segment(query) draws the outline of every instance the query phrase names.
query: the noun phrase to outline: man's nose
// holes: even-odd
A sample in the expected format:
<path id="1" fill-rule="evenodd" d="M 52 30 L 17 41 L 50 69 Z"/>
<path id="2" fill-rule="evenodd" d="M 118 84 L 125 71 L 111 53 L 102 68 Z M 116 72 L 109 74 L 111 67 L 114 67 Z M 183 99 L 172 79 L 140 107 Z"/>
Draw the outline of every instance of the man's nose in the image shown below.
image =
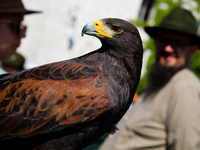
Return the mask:
<path id="1" fill-rule="evenodd" d="M 173 53 L 174 51 L 174 50 L 171 45 L 169 45 L 169 44 L 165 46 L 164 50 L 169 53 Z"/>
<path id="2" fill-rule="evenodd" d="M 22 38 L 26 37 L 27 26 L 22 26 L 24 27 L 21 27 L 18 34 L 19 38 Z"/>

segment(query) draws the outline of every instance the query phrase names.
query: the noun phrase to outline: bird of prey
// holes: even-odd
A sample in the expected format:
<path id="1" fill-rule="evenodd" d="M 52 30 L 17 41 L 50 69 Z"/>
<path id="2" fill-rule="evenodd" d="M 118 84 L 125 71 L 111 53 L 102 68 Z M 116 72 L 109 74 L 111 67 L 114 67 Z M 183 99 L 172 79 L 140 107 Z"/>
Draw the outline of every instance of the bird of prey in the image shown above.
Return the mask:
<path id="1" fill-rule="evenodd" d="M 97 37 L 101 41 L 102 45 L 99 49 L 74 59 L 48 64 L 13 74 L 7 74 L 0 76 L 0 145 L 2 150 L 14 149 L 27 150 L 31 149 L 40 150 L 79 150 L 94 142 L 106 134 L 114 133 L 117 128 L 115 126 L 122 117 L 129 107 L 131 103 L 140 78 L 143 51 L 141 39 L 138 31 L 135 26 L 128 22 L 117 18 L 106 18 L 101 20 L 89 23 L 85 25 L 82 31 L 82 36 L 84 34 Z"/>

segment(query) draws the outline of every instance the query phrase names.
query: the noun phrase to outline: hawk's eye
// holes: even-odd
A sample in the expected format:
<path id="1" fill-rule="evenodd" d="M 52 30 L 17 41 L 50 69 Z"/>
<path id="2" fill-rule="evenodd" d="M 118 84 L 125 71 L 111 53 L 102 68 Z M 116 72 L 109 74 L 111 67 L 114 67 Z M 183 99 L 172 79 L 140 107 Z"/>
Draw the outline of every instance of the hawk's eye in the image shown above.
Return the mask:
<path id="1" fill-rule="evenodd" d="M 122 31 L 121 27 L 119 26 L 113 26 L 112 30 L 113 30 L 114 33 L 121 33 Z"/>

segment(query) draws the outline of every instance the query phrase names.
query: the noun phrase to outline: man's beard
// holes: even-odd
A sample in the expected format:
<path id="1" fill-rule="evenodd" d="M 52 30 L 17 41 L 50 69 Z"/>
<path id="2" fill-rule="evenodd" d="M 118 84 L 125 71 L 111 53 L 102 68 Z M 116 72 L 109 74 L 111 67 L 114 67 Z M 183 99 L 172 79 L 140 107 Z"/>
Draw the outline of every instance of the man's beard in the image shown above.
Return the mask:
<path id="1" fill-rule="evenodd" d="M 176 73 L 184 68 L 189 68 L 188 65 L 184 65 L 180 67 L 176 68 L 172 67 L 167 67 L 163 66 L 159 63 L 155 63 L 152 67 L 148 75 L 147 82 L 148 85 L 146 91 L 146 96 L 148 96 L 152 94 L 153 94 L 158 91 L 165 85 L 166 85 L 173 75 L 176 74 Z"/>

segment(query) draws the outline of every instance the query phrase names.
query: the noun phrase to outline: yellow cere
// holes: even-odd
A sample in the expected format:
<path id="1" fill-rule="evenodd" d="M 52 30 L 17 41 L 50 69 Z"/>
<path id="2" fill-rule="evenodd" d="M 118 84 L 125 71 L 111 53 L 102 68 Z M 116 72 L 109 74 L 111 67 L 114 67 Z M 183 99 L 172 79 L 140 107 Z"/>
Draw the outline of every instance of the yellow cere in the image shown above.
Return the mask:
<path id="1" fill-rule="evenodd" d="M 101 20 L 99 21 L 95 21 L 94 24 L 95 28 L 96 26 L 97 36 L 103 37 L 104 36 L 111 38 L 113 38 L 112 33 L 113 35 L 113 33 L 109 27 L 107 25 L 103 24 Z"/>

